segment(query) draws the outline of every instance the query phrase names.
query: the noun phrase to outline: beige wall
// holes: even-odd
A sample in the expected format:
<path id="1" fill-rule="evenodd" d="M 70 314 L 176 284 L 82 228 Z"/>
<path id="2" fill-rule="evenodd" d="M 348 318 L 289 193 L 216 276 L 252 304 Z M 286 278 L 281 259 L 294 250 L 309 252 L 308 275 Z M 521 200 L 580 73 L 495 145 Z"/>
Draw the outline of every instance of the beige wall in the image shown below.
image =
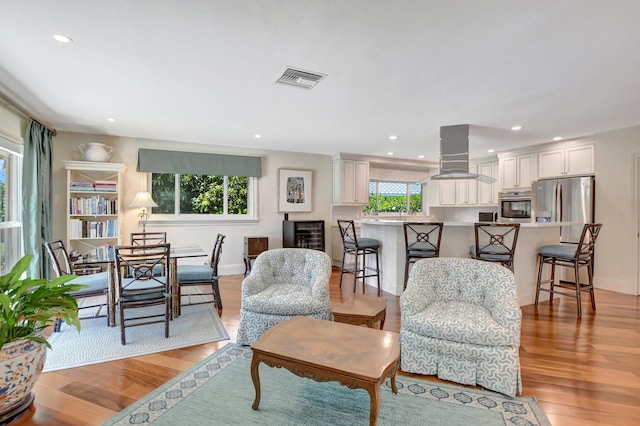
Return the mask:
<path id="1" fill-rule="evenodd" d="M 596 190 L 595 194 L 596 204 L 595 220 L 604 224 L 596 245 L 595 280 L 596 287 L 630 294 L 638 294 L 638 270 L 640 261 L 638 250 L 638 188 L 634 182 L 635 157 L 640 155 L 640 125 L 596 134 L 594 138 L 595 144 Z"/>
<path id="2" fill-rule="evenodd" d="M 277 212 L 277 170 L 282 167 L 313 170 L 314 199 L 312 213 L 299 213 L 289 215 L 291 220 L 324 220 L 328 231 L 332 225 L 331 207 L 332 158 L 326 156 L 261 150 L 244 150 L 223 146 L 216 147 L 183 143 L 69 133 L 61 132 L 54 140 L 54 237 L 65 238 L 66 227 L 65 216 L 66 201 L 65 194 L 66 176 L 60 160 L 80 160 L 79 143 L 99 142 L 114 146 L 114 162 L 122 162 L 126 164 L 124 204 L 125 215 L 123 231 L 125 235 L 137 228 L 136 212 L 126 208 L 135 194 L 144 184 L 144 176 L 135 171 L 137 148 L 142 147 L 181 150 L 263 156 L 263 175 L 259 183 L 259 210 L 260 222 L 255 225 L 211 225 L 172 227 L 157 229 L 167 231 L 174 242 L 196 242 L 209 250 L 214 233 L 223 232 L 228 235 L 221 264 L 222 273 L 242 273 L 243 235 L 265 235 L 269 237 L 271 247 L 281 247 L 281 223 L 283 215 Z M 596 287 L 631 294 L 638 294 L 638 233 L 637 189 L 634 185 L 634 156 L 640 155 L 640 126 L 604 132 L 595 135 L 596 197 L 596 220 L 605 224 L 598 241 L 595 271 Z M 331 232 L 325 232 L 327 251 L 331 250 Z"/>
<path id="3" fill-rule="evenodd" d="M 194 224 L 175 226 L 162 226 L 152 225 L 153 215 L 146 230 L 167 231 L 170 242 L 177 244 L 197 243 L 208 251 L 212 248 L 214 236 L 219 232 L 227 235 L 223 249 L 220 266 L 221 274 L 243 273 L 244 269 L 242 255 L 245 236 L 268 236 L 270 248 L 282 247 L 282 226 L 283 214 L 278 212 L 277 195 L 278 169 L 283 168 L 312 170 L 313 188 L 312 213 L 289 213 L 289 220 L 324 220 L 328 230 L 331 220 L 332 160 L 331 156 L 260 150 L 236 149 L 232 147 L 203 145 L 177 142 L 59 132 L 54 139 L 53 178 L 54 193 L 53 200 L 53 238 L 66 239 L 66 172 L 63 167 L 61 160 L 81 160 L 78 145 L 90 142 L 104 143 L 114 148 L 111 162 L 123 162 L 127 168 L 124 179 L 123 211 L 124 215 L 122 231 L 124 236 L 138 229 L 137 210 L 128 208 L 137 191 L 144 189 L 145 174 L 136 172 L 137 150 L 142 147 L 147 148 L 228 154 L 262 156 L 263 175 L 258 184 L 259 197 L 258 206 L 259 224 Z M 327 252 L 331 256 L 331 232 L 325 232 Z M 200 263 L 204 259 L 195 260 Z"/>

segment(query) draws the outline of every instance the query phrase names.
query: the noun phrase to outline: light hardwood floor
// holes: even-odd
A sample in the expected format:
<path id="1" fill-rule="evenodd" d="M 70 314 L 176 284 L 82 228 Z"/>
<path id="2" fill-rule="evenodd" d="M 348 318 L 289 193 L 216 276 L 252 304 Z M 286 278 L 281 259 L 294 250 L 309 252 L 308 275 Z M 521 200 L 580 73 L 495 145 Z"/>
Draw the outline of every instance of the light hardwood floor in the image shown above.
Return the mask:
<path id="1" fill-rule="evenodd" d="M 576 319 L 575 300 L 566 298 L 557 299 L 551 311 L 547 301 L 536 309 L 533 305 L 523 307 L 521 358 L 524 395 L 535 396 L 553 425 L 640 425 L 640 297 L 596 290 L 597 313 L 593 314 L 585 300 L 582 320 Z M 13 421 L 9 425 L 97 425 L 228 343 L 225 341 L 90 366 L 42 374 L 34 390 L 37 399 L 30 409 Z M 231 339 L 235 340 L 239 319 L 241 275 L 222 277 L 220 285 L 224 304 L 222 319 Z M 334 306 L 344 302 L 354 288 L 349 275 L 341 290 L 338 286 L 339 273 L 334 269 L 331 282 L 331 301 Z M 398 297 L 382 294 L 389 302 L 385 330 L 399 331 L 400 321 Z M 368 288 L 368 294 L 374 294 L 373 289 Z"/>

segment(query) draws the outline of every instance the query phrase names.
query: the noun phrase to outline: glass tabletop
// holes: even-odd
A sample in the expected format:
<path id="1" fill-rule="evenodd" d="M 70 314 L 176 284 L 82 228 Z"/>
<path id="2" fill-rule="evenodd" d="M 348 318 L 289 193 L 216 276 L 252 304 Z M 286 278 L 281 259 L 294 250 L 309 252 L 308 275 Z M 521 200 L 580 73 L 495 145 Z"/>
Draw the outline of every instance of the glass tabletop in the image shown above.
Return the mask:
<path id="1" fill-rule="evenodd" d="M 73 266 L 92 264 L 106 264 L 115 262 L 115 246 L 103 246 L 90 251 L 78 259 L 71 262 Z M 170 257 L 177 259 L 181 258 L 202 257 L 208 256 L 208 253 L 204 251 L 201 247 L 196 244 L 191 244 L 189 245 L 183 245 L 171 246 L 170 251 Z"/>

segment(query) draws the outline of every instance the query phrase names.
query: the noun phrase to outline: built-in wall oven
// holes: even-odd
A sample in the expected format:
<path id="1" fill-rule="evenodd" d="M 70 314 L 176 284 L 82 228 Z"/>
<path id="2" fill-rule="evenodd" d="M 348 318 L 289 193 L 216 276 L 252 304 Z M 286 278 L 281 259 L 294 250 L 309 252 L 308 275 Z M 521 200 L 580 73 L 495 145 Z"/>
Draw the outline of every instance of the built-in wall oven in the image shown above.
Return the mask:
<path id="1" fill-rule="evenodd" d="M 531 222 L 531 191 L 512 191 L 508 192 L 500 192 L 498 196 L 499 209 L 498 216 L 499 216 L 498 221 L 507 223 L 512 222 L 524 223 Z"/>

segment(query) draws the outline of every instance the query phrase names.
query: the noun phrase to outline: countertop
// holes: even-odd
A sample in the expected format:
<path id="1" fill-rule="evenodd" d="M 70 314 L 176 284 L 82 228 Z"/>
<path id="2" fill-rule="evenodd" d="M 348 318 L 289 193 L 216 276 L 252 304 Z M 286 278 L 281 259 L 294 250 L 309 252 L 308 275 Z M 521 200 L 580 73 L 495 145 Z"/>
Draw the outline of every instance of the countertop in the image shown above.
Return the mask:
<path id="1" fill-rule="evenodd" d="M 401 226 L 405 221 L 397 219 L 362 219 L 360 220 L 355 220 L 356 223 L 368 225 L 389 226 Z M 539 228 L 556 227 L 574 225 L 582 225 L 582 222 L 537 222 L 533 223 L 521 223 L 521 228 Z M 474 222 L 444 222 L 444 226 L 469 227 L 474 226 Z M 411 220 L 407 222 L 417 222 L 417 220 Z"/>

